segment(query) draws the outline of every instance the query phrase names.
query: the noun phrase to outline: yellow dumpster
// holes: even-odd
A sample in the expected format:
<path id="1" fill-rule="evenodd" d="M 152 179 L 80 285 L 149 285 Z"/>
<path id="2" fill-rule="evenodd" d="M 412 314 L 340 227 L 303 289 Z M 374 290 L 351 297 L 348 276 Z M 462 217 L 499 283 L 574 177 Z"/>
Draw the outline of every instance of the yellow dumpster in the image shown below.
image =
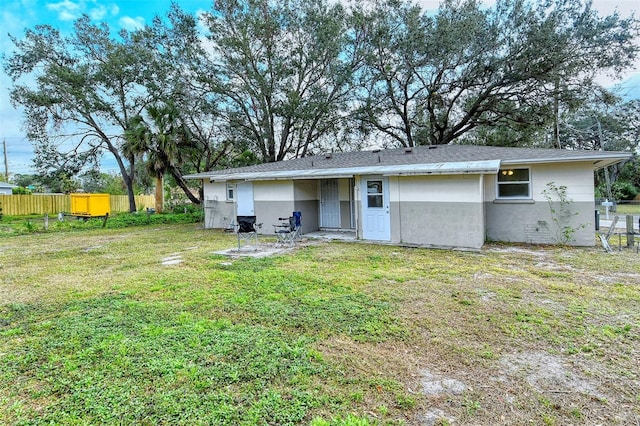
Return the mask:
<path id="1" fill-rule="evenodd" d="M 95 194 L 75 193 L 71 195 L 71 215 L 79 217 L 104 217 L 110 214 L 110 194 Z"/>

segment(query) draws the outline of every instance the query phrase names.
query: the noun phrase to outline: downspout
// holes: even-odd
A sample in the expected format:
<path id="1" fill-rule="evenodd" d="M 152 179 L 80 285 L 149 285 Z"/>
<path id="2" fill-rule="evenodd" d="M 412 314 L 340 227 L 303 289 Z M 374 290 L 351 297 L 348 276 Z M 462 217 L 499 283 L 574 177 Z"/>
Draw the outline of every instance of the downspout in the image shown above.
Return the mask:
<path id="1" fill-rule="evenodd" d="M 398 219 L 399 233 L 399 237 L 400 243 L 403 243 L 403 237 L 402 216 L 402 206 L 401 191 L 400 176 L 397 176 L 397 183 L 398 205 Z M 391 207 L 391 202 L 390 205 Z"/>
<path id="2" fill-rule="evenodd" d="M 361 239 L 360 232 L 360 217 L 359 213 L 362 206 L 362 201 L 360 197 L 360 193 L 359 189 L 358 180 L 362 181 L 361 180 L 361 176 L 358 175 L 357 178 L 354 174 L 354 186 L 353 190 L 354 194 L 354 199 L 356 204 L 354 207 L 355 229 L 356 231 L 356 239 Z"/>
<path id="3" fill-rule="evenodd" d="M 487 237 L 486 232 L 487 234 L 486 225 L 487 219 L 486 217 L 487 215 L 485 199 L 485 174 L 481 173 L 479 177 L 480 200 L 482 207 L 482 236 L 483 246 L 486 241 Z"/>

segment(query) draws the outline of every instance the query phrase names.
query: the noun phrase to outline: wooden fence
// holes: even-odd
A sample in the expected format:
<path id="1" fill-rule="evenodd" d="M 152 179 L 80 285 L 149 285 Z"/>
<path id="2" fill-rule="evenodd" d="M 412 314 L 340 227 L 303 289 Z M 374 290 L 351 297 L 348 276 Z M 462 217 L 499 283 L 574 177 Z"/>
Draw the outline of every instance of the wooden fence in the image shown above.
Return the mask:
<path id="1" fill-rule="evenodd" d="M 34 194 L 30 195 L 0 195 L 0 208 L 2 208 L 2 214 L 15 216 L 35 214 L 45 214 L 70 213 L 71 209 L 70 195 L 46 194 Z M 127 195 L 110 195 L 110 207 L 112 213 L 123 212 L 129 212 L 129 203 Z M 137 210 L 155 207 L 155 199 L 153 195 L 139 195 L 135 197 Z"/>

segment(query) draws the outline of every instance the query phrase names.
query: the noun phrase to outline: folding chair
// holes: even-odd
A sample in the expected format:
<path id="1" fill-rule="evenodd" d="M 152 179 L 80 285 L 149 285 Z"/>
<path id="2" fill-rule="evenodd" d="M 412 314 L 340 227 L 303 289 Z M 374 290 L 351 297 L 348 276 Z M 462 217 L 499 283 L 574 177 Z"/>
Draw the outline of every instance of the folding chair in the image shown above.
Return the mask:
<path id="1" fill-rule="evenodd" d="M 277 238 L 276 246 L 284 245 L 293 246 L 294 240 L 296 233 L 296 221 L 294 216 L 289 217 L 281 217 L 277 219 L 282 223 L 278 225 L 273 225 L 275 234 Z"/>
<path id="2" fill-rule="evenodd" d="M 291 217 L 281 217 L 277 219 L 282 223 L 279 225 L 274 225 L 274 231 L 277 237 L 276 246 L 281 245 L 285 245 L 292 246 L 296 240 L 301 236 L 301 212 L 293 212 Z"/>
<path id="3" fill-rule="evenodd" d="M 258 251 L 258 234 L 256 228 L 256 216 L 237 216 L 237 227 L 236 231 L 238 243 L 238 250 L 240 250 L 244 247 L 252 247 L 253 251 Z"/>

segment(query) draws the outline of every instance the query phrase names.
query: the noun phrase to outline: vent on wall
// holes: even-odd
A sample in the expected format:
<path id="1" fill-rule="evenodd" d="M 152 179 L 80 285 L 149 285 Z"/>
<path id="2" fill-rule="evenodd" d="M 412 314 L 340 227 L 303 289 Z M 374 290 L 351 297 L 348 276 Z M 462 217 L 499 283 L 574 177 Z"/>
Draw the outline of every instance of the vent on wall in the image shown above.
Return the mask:
<path id="1" fill-rule="evenodd" d="M 332 157 L 332 153 L 330 152 L 326 153 L 325 154 L 325 159 L 331 159 Z"/>
<path id="2" fill-rule="evenodd" d="M 413 151 L 413 147 L 405 147 L 404 150 L 405 153 L 412 153 Z"/>

